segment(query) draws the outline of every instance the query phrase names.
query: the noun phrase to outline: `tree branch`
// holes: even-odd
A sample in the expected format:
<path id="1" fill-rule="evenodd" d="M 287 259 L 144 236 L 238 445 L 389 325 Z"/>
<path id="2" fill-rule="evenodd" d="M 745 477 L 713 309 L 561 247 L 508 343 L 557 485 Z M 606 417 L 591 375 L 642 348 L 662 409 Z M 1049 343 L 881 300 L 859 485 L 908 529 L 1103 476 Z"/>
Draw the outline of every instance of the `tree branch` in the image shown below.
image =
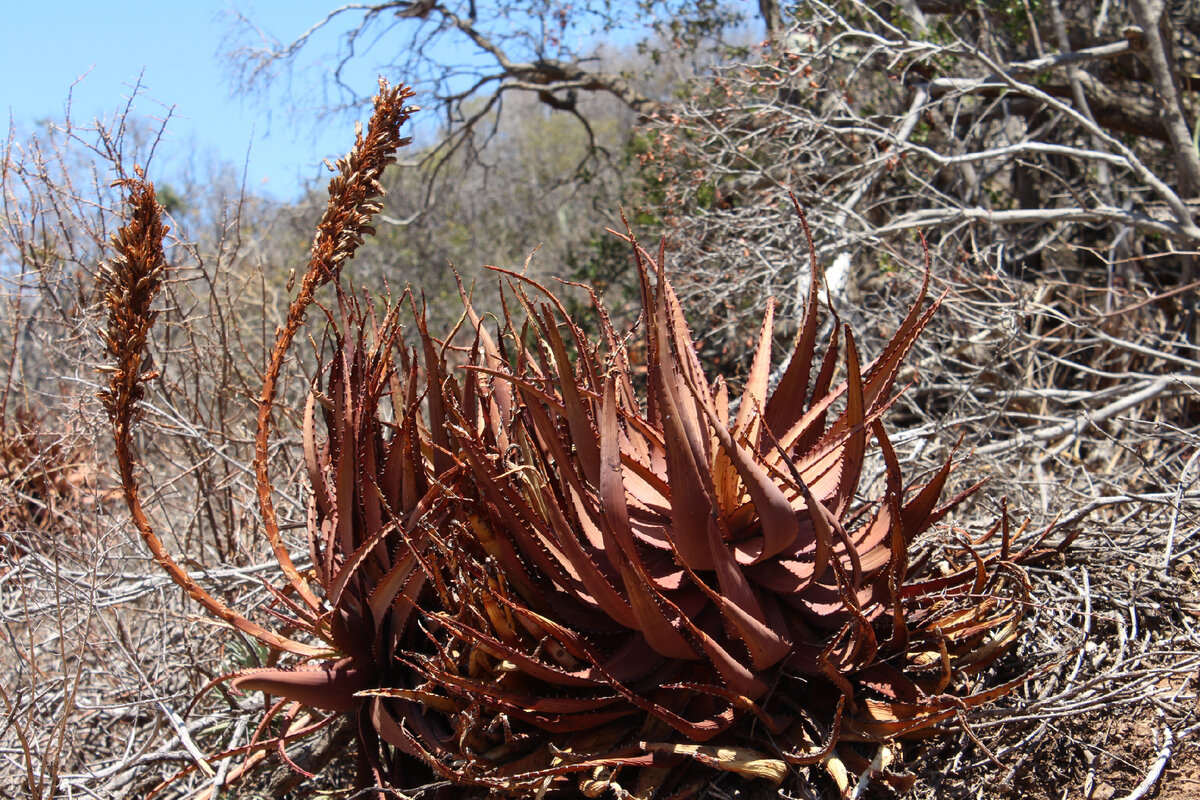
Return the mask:
<path id="1" fill-rule="evenodd" d="M 765 25 L 767 38 L 773 43 L 783 32 L 783 20 L 779 0 L 759 0 L 760 13 Z"/>
<path id="2" fill-rule="evenodd" d="M 1145 43 L 1144 56 L 1149 67 L 1154 85 L 1160 100 L 1159 111 L 1173 148 L 1179 172 L 1181 188 L 1185 196 L 1195 196 L 1200 190 L 1200 157 L 1192 140 L 1190 127 L 1184 115 L 1177 84 L 1174 60 L 1169 52 L 1171 43 L 1169 23 L 1165 14 L 1165 3 L 1148 0 L 1130 0 L 1130 10 L 1141 28 Z"/>
<path id="3" fill-rule="evenodd" d="M 872 234 L 878 236 L 905 230 L 910 230 L 959 222 L 979 221 L 998 226 L 1020 224 L 1042 224 L 1055 222 L 1118 223 L 1128 225 L 1142 231 L 1159 234 L 1178 241 L 1193 244 L 1199 239 L 1184 227 L 1173 221 L 1155 218 L 1142 212 L 1102 206 L 1092 208 L 1070 207 L 1064 208 L 993 210 L 978 207 L 923 210 L 904 215 L 885 225 L 873 229 Z"/>

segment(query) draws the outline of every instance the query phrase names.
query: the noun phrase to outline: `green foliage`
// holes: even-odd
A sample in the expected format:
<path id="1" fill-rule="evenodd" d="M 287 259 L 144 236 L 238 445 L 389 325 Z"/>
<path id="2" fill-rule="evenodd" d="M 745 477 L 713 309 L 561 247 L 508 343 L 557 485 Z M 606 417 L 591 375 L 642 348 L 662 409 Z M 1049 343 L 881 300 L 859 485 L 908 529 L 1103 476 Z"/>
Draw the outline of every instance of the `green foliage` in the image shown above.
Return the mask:
<path id="1" fill-rule="evenodd" d="M 1012 42 L 1019 45 L 1031 40 L 1030 22 L 1043 18 L 1047 15 L 1042 0 L 999 0 L 999 2 L 985 2 L 977 0 L 976 7 L 979 13 L 988 14 L 995 19 Z"/>
<path id="2" fill-rule="evenodd" d="M 157 201 L 169 215 L 174 216 L 180 215 L 187 212 L 190 208 L 189 204 L 185 198 L 170 184 L 166 183 L 160 183 L 157 187 Z"/>
<path id="3" fill-rule="evenodd" d="M 571 248 L 568 252 L 566 260 L 572 280 L 585 283 L 604 295 L 611 287 L 621 283 L 628 271 L 629 257 L 627 248 L 614 236 L 605 234 L 589 237 L 580 245 Z"/>

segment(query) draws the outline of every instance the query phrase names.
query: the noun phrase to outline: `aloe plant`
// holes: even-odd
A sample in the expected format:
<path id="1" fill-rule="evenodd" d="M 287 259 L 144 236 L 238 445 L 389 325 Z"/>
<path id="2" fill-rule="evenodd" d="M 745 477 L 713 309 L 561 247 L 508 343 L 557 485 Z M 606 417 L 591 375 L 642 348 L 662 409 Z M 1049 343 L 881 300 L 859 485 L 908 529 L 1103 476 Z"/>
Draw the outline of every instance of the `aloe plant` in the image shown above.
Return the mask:
<path id="1" fill-rule="evenodd" d="M 433 429 L 449 431 L 439 448 L 451 452 L 469 490 L 454 498 L 457 533 L 448 559 L 438 562 L 444 583 L 460 587 L 446 608 L 426 615 L 440 627 L 436 654 L 408 656 L 427 680 L 420 697 L 446 712 L 456 740 L 475 738 L 477 757 L 454 753 L 443 764 L 481 776 L 525 774 L 526 786 L 580 772 L 587 787 L 618 782 L 639 797 L 679 784 L 689 762 L 779 781 L 792 765 L 861 759 L 838 743 L 924 735 L 969 707 L 1003 694 L 1011 685 L 973 692 L 965 680 L 1002 654 L 1017 637 L 1025 586 L 1007 548 L 942 576 L 908 571 L 912 539 L 943 518 L 970 490 L 939 506 L 951 461 L 920 486 L 906 486 L 880 418 L 893 402 L 900 363 L 938 306 L 924 307 L 925 287 L 891 341 L 871 364 L 862 365 L 851 332 L 835 329 L 823 349 L 817 344 L 819 271 L 814 260 L 807 314 L 778 386 L 770 388 L 773 312 L 768 308 L 745 385 L 735 403 L 725 382 L 705 375 L 679 304 L 661 264 L 629 238 L 641 274 L 644 346 L 633 347 L 612 329 L 602 305 L 595 303 L 603 339 L 590 343 L 551 291 L 509 272 L 523 324 L 508 317 L 494 339 L 467 300 L 473 338 L 470 362 L 454 379 L 430 369 L 451 396 Z M 885 496 L 859 507 L 855 502 L 862 466 L 873 446 L 887 469 Z M 843 377 L 838 381 L 839 336 L 845 338 Z M 417 696 L 382 688 L 375 696 Z"/>
<path id="2" fill-rule="evenodd" d="M 1020 680 L 982 688 L 971 681 L 1016 641 L 1027 590 L 1004 518 L 993 529 L 1002 545 L 985 557 L 968 542 L 946 553 L 941 571 L 910 563 L 911 544 L 974 490 L 940 502 L 953 461 L 917 485 L 907 484 L 883 424 L 903 360 L 937 308 L 924 287 L 883 352 L 864 365 L 848 327 L 818 343 L 820 273 L 814 255 L 806 315 L 777 385 L 772 387 L 773 312 L 769 306 L 744 386 L 735 397 L 721 377 L 707 376 L 662 262 L 626 235 L 641 278 L 642 325 L 621 336 L 593 295 L 601 337 L 591 342 L 552 292 L 519 274 L 500 270 L 510 289 L 496 327 L 473 307 L 465 290 L 463 324 L 446 338 L 433 337 L 412 294 L 378 310 L 342 290 L 337 271 L 369 228 L 379 172 L 401 140 L 393 131 L 407 116 L 403 91 L 383 88 L 369 132 L 342 165 L 306 276 L 273 352 L 260 404 L 257 475 L 267 534 L 286 578 L 272 610 L 286 636 L 224 606 L 198 587 L 162 548 L 139 504 L 128 440 L 140 385 L 138 357 L 153 315 L 142 278 L 161 274 L 161 251 L 138 245 L 109 268 L 110 348 L 121 360 L 107 397 L 131 510 L 159 563 L 207 609 L 273 649 L 276 666 L 229 675 L 233 687 L 277 697 L 251 750 L 279 748 L 348 714 L 360 740 L 360 785 L 404 789 L 434 778 L 506 795 L 626 793 L 641 798 L 693 796 L 716 770 L 781 784 L 800 766 L 821 764 L 846 793 L 848 774 L 873 770 L 899 788 L 911 777 L 884 767 L 898 740 L 944 732 L 965 710 L 1009 692 Z M 334 283 L 338 304 L 327 314 L 334 344 L 304 413 L 304 450 L 312 492 L 309 528 L 311 571 L 297 569 L 275 523 L 266 455 L 275 387 L 286 352 L 318 287 Z M 861 498 L 859 480 L 869 457 L 883 461 L 883 497 Z M 121 241 L 162 238 L 140 210 Z M 873 765 L 848 743 L 875 743 L 881 756 Z M 401 316 L 414 321 L 413 348 L 402 339 Z"/>

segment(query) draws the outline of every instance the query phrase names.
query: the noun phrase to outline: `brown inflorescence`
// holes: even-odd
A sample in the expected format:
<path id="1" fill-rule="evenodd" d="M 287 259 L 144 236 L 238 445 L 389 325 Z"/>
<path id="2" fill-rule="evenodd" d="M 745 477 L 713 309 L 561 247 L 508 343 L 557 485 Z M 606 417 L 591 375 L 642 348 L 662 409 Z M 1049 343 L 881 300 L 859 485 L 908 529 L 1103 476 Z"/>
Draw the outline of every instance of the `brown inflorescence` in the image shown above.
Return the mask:
<path id="1" fill-rule="evenodd" d="M 153 184 L 139 180 L 124 181 L 130 191 L 129 200 L 130 212 L 128 221 L 112 238 L 113 257 L 99 268 L 99 279 L 108 313 L 108 324 L 101 336 L 106 349 L 115 364 L 102 368 L 109 374 L 109 386 L 98 394 L 120 436 L 137 416 L 137 404 L 143 397 L 142 383 L 154 377 L 154 373 L 144 370 L 147 338 L 157 316 L 152 303 L 160 290 L 166 266 L 163 250 L 163 240 L 169 230 L 162 222 Z"/>

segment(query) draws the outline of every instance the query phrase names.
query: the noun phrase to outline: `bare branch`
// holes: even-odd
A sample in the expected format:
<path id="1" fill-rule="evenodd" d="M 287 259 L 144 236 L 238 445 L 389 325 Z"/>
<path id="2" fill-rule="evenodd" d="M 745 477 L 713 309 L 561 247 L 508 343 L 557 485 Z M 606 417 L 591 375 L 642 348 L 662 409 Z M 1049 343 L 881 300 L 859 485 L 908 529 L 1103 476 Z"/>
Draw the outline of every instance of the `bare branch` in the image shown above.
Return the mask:
<path id="1" fill-rule="evenodd" d="M 1130 0 L 1130 9 L 1141 28 L 1145 43 L 1144 53 L 1150 68 L 1160 103 L 1159 109 L 1171 140 L 1179 168 L 1183 190 L 1186 196 L 1194 196 L 1200 192 L 1200 156 L 1192 139 L 1191 130 L 1183 112 L 1176 74 L 1177 68 L 1169 52 L 1171 48 L 1168 20 L 1165 13 L 1166 3 L 1162 0 Z"/>

